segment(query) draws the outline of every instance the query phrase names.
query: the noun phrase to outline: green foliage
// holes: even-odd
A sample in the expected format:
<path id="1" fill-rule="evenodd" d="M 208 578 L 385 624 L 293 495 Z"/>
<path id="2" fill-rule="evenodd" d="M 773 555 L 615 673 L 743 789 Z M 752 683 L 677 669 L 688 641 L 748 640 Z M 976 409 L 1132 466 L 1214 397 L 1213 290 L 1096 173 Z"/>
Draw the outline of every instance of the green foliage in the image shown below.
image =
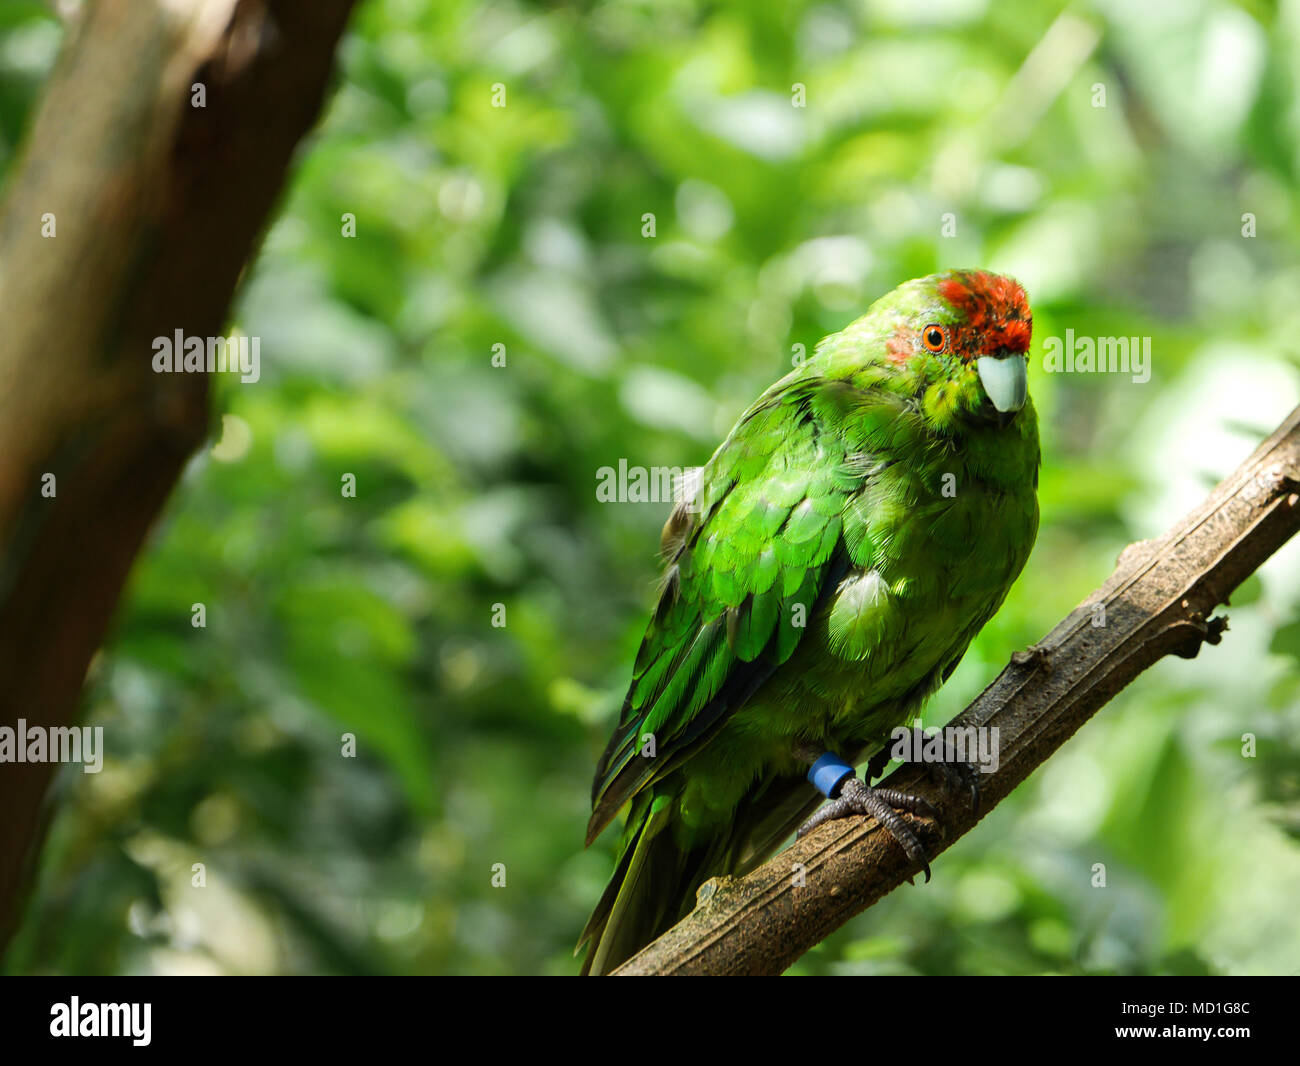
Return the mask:
<path id="1" fill-rule="evenodd" d="M 591 773 L 624 690 L 652 596 L 664 503 L 599 503 L 594 489 L 600 467 L 700 465 L 748 403 L 818 341 L 903 280 L 946 267 L 979 266 L 1018 276 L 1035 307 L 1030 383 L 1043 430 L 1042 531 L 1023 578 L 924 717 L 940 724 L 1103 578 L 1126 541 L 1159 534 L 1296 402 L 1300 328 L 1300 142 L 1296 23 L 1267 4 L 992 3 L 700 3 L 624 0 L 588 5 L 369 0 L 342 50 L 340 83 L 241 297 L 234 324 L 261 340 L 262 380 L 221 384 L 213 450 L 196 457 L 137 568 L 112 637 L 92 667 L 84 720 L 103 727 L 108 756 L 98 776 L 65 767 L 38 884 L 4 968 L 11 972 L 575 972 L 572 945 L 610 870 L 614 832 L 582 851 Z M 1293 972 L 1300 947 L 1293 902 L 1300 888 L 1300 610 L 1294 545 L 1266 566 L 1221 646 L 1150 670 L 937 864 L 931 884 L 899 890 L 797 963 L 795 973 L 1132 973 Z M 60 35 L 44 4 L 0 5 L 0 169 L 11 166 Z M 1151 376 L 1045 372 L 1043 340 L 1075 335 L 1152 337 Z M 191 888 L 192 864 L 205 863 L 207 888 Z M 192 604 L 206 604 L 207 628 L 191 626 Z"/>

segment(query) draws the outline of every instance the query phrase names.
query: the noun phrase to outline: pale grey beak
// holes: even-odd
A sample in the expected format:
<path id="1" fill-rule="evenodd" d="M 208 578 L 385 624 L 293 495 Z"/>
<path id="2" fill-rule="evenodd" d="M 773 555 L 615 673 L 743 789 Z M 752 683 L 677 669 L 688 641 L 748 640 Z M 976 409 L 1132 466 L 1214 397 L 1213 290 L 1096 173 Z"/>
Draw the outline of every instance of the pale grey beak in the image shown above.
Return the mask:
<path id="1" fill-rule="evenodd" d="M 977 372 L 990 401 L 999 413 L 1013 413 L 1019 411 L 1025 403 L 1027 394 L 1027 358 L 1020 355 L 1012 355 L 1002 358 L 987 356 L 976 359 Z"/>

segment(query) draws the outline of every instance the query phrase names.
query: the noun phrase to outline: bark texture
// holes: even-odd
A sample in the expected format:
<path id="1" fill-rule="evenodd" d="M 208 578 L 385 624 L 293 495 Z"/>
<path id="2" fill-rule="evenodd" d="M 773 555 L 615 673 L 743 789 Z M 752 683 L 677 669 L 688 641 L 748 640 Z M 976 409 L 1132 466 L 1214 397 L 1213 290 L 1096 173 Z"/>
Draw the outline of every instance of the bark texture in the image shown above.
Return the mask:
<path id="1" fill-rule="evenodd" d="M 70 726 L 89 662 L 101 642 L 135 556 L 191 453 L 208 434 L 207 376 L 153 373 L 154 337 L 222 336 L 236 286 L 286 178 L 294 149 L 318 114 L 352 0 L 91 0 L 68 21 L 64 46 L 0 206 L 0 680 L 0 725 Z M 22 890 L 43 834 L 43 804 L 54 766 L 5 763 L 0 775 L 0 950 L 17 922 Z M 206 106 L 196 107 L 198 84 Z"/>

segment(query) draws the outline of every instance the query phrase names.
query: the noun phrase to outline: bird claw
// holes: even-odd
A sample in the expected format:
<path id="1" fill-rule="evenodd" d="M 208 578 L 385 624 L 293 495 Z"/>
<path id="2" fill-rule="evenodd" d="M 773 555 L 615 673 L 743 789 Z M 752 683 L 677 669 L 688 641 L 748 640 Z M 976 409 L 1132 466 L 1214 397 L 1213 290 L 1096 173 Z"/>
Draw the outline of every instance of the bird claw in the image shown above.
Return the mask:
<path id="1" fill-rule="evenodd" d="M 871 816 L 890 833 L 912 861 L 920 866 L 928 883 L 931 878 L 928 856 L 921 842 L 899 814 L 900 810 L 938 820 L 939 813 L 935 807 L 923 798 L 891 789 L 873 789 L 855 776 L 847 779 L 841 787 L 838 796 L 830 800 L 799 827 L 795 837 L 800 838 L 826 822 L 856 815 Z"/>
<path id="2" fill-rule="evenodd" d="M 972 814 L 978 814 L 980 806 L 980 794 L 978 772 L 968 763 L 953 760 L 942 762 L 930 762 L 925 764 L 928 771 L 948 794 L 959 795 L 963 790 L 969 793 Z"/>
<path id="3" fill-rule="evenodd" d="M 944 757 L 942 761 L 915 758 L 907 761 L 920 764 L 935 782 L 949 795 L 959 795 L 965 790 L 969 795 L 972 814 L 978 814 L 980 804 L 979 771 L 968 763 L 957 759 L 955 750 L 946 738 L 944 744 Z M 927 745 L 932 744 L 932 738 L 919 727 L 913 727 L 912 754 L 927 751 Z"/>

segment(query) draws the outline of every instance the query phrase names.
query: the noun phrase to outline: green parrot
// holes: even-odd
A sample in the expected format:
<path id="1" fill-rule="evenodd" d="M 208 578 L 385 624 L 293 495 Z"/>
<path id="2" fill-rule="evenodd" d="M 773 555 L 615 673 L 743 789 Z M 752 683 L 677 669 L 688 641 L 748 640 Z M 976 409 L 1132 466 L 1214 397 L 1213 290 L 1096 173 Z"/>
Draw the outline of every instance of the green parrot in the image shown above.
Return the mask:
<path id="1" fill-rule="evenodd" d="M 596 770 L 587 845 L 630 803 L 618 864 L 578 943 L 588 945 L 583 973 L 606 974 L 689 913 L 698 887 L 711 876 L 746 873 L 770 856 L 795 829 L 858 813 L 875 815 L 929 877 L 925 851 L 896 810 L 933 813 L 925 801 L 857 779 L 851 767 L 884 752 L 894 730 L 913 721 L 924 700 L 946 680 L 1023 569 L 1037 533 L 1038 430 L 1025 372 L 1033 318 L 1019 283 L 989 272 L 958 270 L 909 281 L 874 303 L 865 315 L 818 344 L 815 354 L 764 392 L 726 437 L 664 526 L 662 588 L 634 666 L 621 717 Z M 810 819 L 823 797 L 813 780 L 832 801 Z"/>

